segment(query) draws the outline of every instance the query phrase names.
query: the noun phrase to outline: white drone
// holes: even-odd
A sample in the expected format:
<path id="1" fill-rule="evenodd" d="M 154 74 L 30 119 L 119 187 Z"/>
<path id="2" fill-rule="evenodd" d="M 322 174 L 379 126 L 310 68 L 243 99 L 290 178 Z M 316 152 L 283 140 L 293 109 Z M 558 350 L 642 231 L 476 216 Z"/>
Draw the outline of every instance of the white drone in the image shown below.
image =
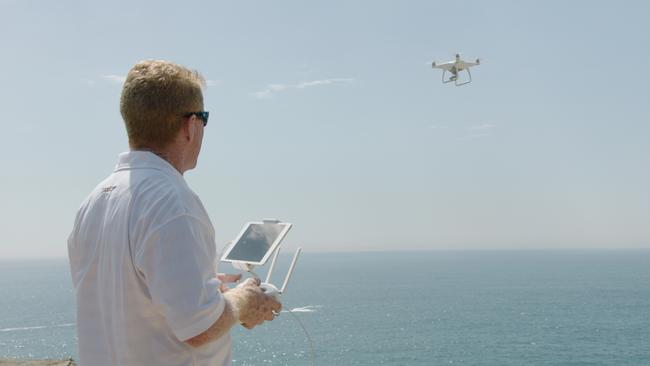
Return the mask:
<path id="1" fill-rule="evenodd" d="M 434 61 L 432 64 L 432 68 L 437 68 L 443 70 L 442 79 L 442 83 L 446 84 L 447 83 L 454 82 L 456 86 L 464 85 L 470 83 L 472 80 L 471 74 L 469 69 L 470 67 L 480 65 L 480 59 L 476 59 L 476 62 L 467 62 L 460 59 L 460 54 L 455 54 L 455 60 L 440 64 L 438 64 Z M 459 73 L 462 71 L 466 71 L 469 78 L 464 81 L 459 81 Z M 449 72 L 452 74 L 447 80 L 446 77 L 446 73 Z"/>

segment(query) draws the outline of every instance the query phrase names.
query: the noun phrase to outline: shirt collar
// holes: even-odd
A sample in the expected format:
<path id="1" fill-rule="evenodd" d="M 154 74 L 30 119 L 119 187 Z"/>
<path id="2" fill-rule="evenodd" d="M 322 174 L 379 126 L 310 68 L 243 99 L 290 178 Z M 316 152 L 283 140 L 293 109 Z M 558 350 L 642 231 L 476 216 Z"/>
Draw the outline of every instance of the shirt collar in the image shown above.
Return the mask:
<path id="1" fill-rule="evenodd" d="M 139 169 L 155 169 L 177 177 L 183 180 L 183 176 L 168 162 L 157 155 L 149 151 L 135 150 L 121 153 L 118 158 L 118 162 L 115 168 L 115 172 L 124 170 Z"/>

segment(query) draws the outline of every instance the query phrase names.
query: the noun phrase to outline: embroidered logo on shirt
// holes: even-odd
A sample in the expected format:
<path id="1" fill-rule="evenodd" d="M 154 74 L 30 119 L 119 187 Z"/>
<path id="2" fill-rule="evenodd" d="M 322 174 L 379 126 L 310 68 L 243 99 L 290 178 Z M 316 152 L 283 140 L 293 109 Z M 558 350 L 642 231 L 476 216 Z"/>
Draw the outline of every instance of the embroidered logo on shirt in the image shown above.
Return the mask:
<path id="1" fill-rule="evenodd" d="M 117 186 L 110 186 L 106 187 L 103 187 L 102 189 L 102 193 L 109 193 L 113 191 L 116 187 Z"/>

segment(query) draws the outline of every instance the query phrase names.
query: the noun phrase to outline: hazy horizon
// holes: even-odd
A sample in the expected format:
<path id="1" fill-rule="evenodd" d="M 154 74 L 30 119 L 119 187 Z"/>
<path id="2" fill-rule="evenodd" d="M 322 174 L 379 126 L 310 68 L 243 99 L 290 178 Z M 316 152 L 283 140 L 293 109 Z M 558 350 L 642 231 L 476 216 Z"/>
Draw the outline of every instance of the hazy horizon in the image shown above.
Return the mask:
<path id="1" fill-rule="evenodd" d="M 646 247 L 613 248 L 609 247 L 595 248 L 597 247 L 581 248 L 568 248 L 490 248 L 442 249 L 437 248 L 429 249 L 385 249 L 363 250 L 337 251 L 328 251 L 315 249 L 307 252 L 303 251 L 301 255 L 320 255 L 318 254 L 329 255 L 346 254 L 383 253 L 387 254 L 394 253 L 416 253 L 421 252 L 425 253 L 434 252 L 446 253 L 453 252 L 466 252 L 471 253 L 484 252 L 495 253 L 502 252 L 506 253 L 521 252 L 555 252 L 559 253 L 592 252 L 601 252 L 605 251 L 618 252 L 645 252 L 650 251 L 650 248 Z M 33 256 L 17 257 L 8 257 L 0 258 L 0 262 L 39 261 L 46 261 L 53 260 L 68 261 L 68 256 L 61 256 L 37 257 Z M 288 247 L 279 255 L 289 259 L 293 256 L 295 248 Z M 230 265 L 226 262 L 220 262 L 222 266 Z"/>

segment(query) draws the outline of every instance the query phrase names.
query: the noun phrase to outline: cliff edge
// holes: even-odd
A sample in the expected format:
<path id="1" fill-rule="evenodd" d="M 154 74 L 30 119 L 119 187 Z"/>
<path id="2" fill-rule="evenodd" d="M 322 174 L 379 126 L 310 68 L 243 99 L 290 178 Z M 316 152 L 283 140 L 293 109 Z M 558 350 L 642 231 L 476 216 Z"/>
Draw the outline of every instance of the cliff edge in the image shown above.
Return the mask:
<path id="1" fill-rule="evenodd" d="M 76 366 L 75 362 L 71 359 L 61 360 L 31 360 L 9 359 L 0 359 L 0 366 Z"/>

